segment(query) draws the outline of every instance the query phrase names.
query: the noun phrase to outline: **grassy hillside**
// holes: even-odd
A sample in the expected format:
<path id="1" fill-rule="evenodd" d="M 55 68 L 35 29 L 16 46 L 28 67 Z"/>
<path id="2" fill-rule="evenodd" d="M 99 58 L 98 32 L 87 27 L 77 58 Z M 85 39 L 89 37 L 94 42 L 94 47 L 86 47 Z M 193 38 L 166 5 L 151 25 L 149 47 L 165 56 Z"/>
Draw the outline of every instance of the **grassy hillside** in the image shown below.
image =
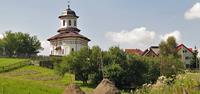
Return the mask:
<path id="1" fill-rule="evenodd" d="M 9 58 L 10 59 L 6 58 L 0 58 L 0 67 L 5 66 L 6 66 L 20 62 L 27 60 L 28 59 L 23 59 Z"/>
<path id="2" fill-rule="evenodd" d="M 70 74 L 66 74 L 63 78 L 55 74 L 53 70 L 48 69 L 35 66 L 27 66 L 10 72 L 0 74 L 0 82 L 5 82 L 0 85 L 0 94 L 3 92 L 6 92 L 3 94 L 60 94 L 69 83 L 74 81 L 74 75 Z M 76 81 L 76 83 L 80 85 L 84 91 L 88 92 L 90 93 L 93 89 L 88 86 L 84 86 L 81 82 Z M 13 93 L 14 90 L 17 93 Z"/>

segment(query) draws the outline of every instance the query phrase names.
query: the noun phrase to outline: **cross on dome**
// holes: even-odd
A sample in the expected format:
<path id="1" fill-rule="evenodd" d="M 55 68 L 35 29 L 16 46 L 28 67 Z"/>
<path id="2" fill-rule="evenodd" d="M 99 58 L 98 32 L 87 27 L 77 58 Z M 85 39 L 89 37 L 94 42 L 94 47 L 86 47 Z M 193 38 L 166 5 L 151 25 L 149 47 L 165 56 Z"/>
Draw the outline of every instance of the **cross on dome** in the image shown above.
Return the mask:
<path id="1" fill-rule="evenodd" d="M 70 0 L 68 0 L 68 9 L 70 9 Z"/>

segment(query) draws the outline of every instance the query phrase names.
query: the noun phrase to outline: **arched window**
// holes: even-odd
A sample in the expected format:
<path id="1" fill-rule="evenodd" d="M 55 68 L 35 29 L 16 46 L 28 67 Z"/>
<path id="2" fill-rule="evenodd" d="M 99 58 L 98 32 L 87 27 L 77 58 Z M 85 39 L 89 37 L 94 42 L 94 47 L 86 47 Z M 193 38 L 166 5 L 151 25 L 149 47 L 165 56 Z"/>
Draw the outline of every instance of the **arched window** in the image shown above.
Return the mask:
<path id="1" fill-rule="evenodd" d="M 65 22 L 66 23 L 64 19 L 63 21 L 63 26 L 65 26 Z"/>
<path id="2" fill-rule="evenodd" d="M 74 22 L 74 26 L 77 26 L 77 23 L 75 19 Z"/>
<path id="3" fill-rule="evenodd" d="M 71 26 L 71 20 L 69 20 L 69 26 Z"/>

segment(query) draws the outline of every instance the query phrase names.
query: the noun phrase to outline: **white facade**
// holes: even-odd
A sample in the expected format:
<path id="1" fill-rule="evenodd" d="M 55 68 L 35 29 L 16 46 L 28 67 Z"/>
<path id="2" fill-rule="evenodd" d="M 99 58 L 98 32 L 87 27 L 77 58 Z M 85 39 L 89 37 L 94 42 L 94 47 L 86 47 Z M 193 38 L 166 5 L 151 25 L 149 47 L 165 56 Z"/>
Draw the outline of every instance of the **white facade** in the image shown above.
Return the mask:
<path id="1" fill-rule="evenodd" d="M 53 55 L 64 56 L 69 54 L 73 51 L 78 51 L 83 47 L 88 46 L 88 41 L 85 40 L 80 38 L 64 38 L 66 39 L 62 39 L 49 42 L 51 43 L 51 55 Z"/>
<path id="2" fill-rule="evenodd" d="M 187 48 L 184 46 L 182 46 L 178 51 L 178 53 L 180 56 L 181 61 L 187 66 L 188 66 L 192 63 L 191 62 L 193 56 L 193 52 L 192 52 Z"/>

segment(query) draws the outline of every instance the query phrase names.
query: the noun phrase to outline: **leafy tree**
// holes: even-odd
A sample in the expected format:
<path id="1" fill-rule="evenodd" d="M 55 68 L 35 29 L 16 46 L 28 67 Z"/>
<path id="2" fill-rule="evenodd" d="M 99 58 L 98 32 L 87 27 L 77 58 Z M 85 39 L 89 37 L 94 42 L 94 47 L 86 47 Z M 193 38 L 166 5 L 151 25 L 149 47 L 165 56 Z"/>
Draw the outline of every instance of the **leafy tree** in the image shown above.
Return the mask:
<path id="1" fill-rule="evenodd" d="M 13 57 L 30 57 L 36 55 L 36 54 L 40 52 L 38 51 L 42 49 L 40 41 L 38 40 L 36 36 L 30 36 L 30 35 L 26 33 L 18 32 L 13 33 L 12 31 L 7 31 L 6 33 L 5 31 L 4 38 L 1 40 L 4 42 L 1 42 L 1 50 L 2 48 L 5 52 L 6 56 Z"/>
<path id="2" fill-rule="evenodd" d="M 175 57 L 179 56 L 177 54 L 176 46 L 177 48 L 177 43 L 175 37 L 171 36 L 172 37 L 168 37 L 167 42 L 167 46 L 169 54 L 170 55 L 174 56 Z"/>
<path id="3" fill-rule="evenodd" d="M 4 43 L 3 45 L 3 39 L 0 39 L 0 56 L 3 56 L 4 50 L 4 45 L 3 47 Z"/>
<path id="4" fill-rule="evenodd" d="M 198 51 L 195 46 L 195 50 L 194 50 L 192 59 L 191 64 L 191 68 L 197 68 L 198 70 L 199 64 L 199 60 L 197 56 L 198 55 Z"/>
<path id="5" fill-rule="evenodd" d="M 163 57 L 160 59 L 161 61 L 160 69 L 161 75 L 168 77 L 170 77 L 175 76 L 175 75 L 180 73 L 183 72 L 184 68 L 184 64 L 177 58 L 175 58 L 172 56 L 168 57 Z"/>
<path id="6" fill-rule="evenodd" d="M 10 31 L 9 31 L 5 33 L 4 36 L 3 41 L 4 39 L 4 44 L 5 52 L 7 56 L 11 57 L 15 54 L 16 50 L 17 43 L 16 40 L 17 40 L 15 34 Z"/>
<path id="7" fill-rule="evenodd" d="M 75 74 L 75 78 L 76 80 L 80 80 L 84 82 L 83 83 L 87 84 L 87 82 L 89 78 L 89 74 L 90 74 L 92 70 L 90 69 L 91 67 L 90 57 L 91 51 L 88 47 L 83 47 L 80 51 L 76 52 L 73 52 L 69 55 L 65 57 L 64 58 L 61 64 L 57 65 L 57 68 L 56 69 L 61 72 L 58 72 L 63 75 L 68 71 L 69 72 L 71 72 Z"/>
<path id="8" fill-rule="evenodd" d="M 166 56 L 164 57 L 169 56 L 179 57 L 178 56 L 176 49 L 177 45 L 176 40 L 172 35 L 170 38 L 169 36 L 166 42 L 165 41 L 161 41 L 161 43 L 159 45 L 160 51 L 160 55 L 162 56 Z"/>
<path id="9" fill-rule="evenodd" d="M 160 51 L 160 55 L 163 56 L 168 56 L 168 52 L 167 45 L 165 41 L 161 41 L 161 43 L 159 45 Z"/>
<path id="10" fill-rule="evenodd" d="M 96 46 L 93 46 L 91 50 L 90 59 L 90 68 L 91 72 L 89 76 L 89 78 L 93 84 L 94 83 L 96 86 L 99 82 L 100 84 L 100 82 L 103 78 L 102 66 L 103 62 L 102 63 L 103 56 L 101 55 L 103 55 L 100 47 Z"/>
<path id="11" fill-rule="evenodd" d="M 123 80 L 122 82 L 124 76 L 125 77 L 124 73 L 125 75 L 125 73 L 124 69 L 118 64 L 114 63 L 110 64 L 112 65 L 105 66 L 104 71 L 106 75 L 109 79 L 115 83 L 115 85 L 119 86 L 118 87 L 122 86 Z"/>

